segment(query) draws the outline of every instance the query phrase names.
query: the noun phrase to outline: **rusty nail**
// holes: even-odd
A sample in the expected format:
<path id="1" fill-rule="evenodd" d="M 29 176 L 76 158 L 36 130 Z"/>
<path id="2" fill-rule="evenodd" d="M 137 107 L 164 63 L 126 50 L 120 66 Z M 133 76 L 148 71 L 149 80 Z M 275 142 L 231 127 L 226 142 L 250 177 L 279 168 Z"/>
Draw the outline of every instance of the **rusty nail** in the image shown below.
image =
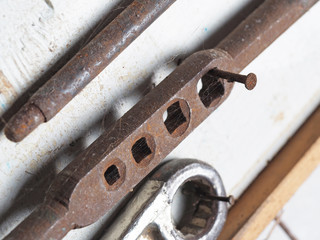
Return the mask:
<path id="1" fill-rule="evenodd" d="M 247 75 L 243 75 L 229 72 L 225 71 L 216 68 L 211 72 L 216 76 L 225 79 L 231 82 L 238 82 L 244 84 L 247 89 L 250 90 L 254 89 L 254 86 L 255 88 L 257 82 L 257 78 L 255 74 L 254 73 L 250 73 Z"/>
<path id="2" fill-rule="evenodd" d="M 203 197 L 208 199 L 220 201 L 226 202 L 230 204 L 231 205 L 233 205 L 235 201 L 234 197 L 232 195 L 224 197 L 222 196 L 206 195 L 203 196 Z"/>

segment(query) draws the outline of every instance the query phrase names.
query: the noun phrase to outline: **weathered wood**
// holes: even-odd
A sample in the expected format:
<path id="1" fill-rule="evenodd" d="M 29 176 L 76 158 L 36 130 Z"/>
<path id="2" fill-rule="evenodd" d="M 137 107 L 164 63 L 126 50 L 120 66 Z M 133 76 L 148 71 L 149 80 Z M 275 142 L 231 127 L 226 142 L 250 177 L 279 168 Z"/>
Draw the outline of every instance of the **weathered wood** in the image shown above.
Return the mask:
<path id="1" fill-rule="evenodd" d="M 237 239 L 244 239 L 248 240 L 257 238 L 262 231 L 274 218 L 284 205 L 318 165 L 320 161 L 320 106 L 315 111 L 295 134 L 279 152 L 268 165 L 253 182 L 236 202 L 229 212 L 225 227 L 218 240 Z"/>

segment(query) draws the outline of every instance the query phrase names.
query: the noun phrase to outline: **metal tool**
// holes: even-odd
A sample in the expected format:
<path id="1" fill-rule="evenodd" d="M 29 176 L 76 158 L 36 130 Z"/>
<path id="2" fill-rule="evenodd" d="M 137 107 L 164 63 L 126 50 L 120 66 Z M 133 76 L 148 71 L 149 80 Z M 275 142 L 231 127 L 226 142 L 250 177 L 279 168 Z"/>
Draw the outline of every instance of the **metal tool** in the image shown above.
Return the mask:
<path id="1" fill-rule="evenodd" d="M 163 239 L 170 240 L 191 239 L 212 240 L 216 239 L 221 231 L 225 222 L 227 214 L 227 203 L 220 200 L 212 196 L 220 196 L 225 200 L 225 190 L 221 179 L 217 171 L 209 165 L 201 161 L 190 159 L 183 159 L 179 160 L 173 160 L 164 164 L 139 188 L 137 193 L 130 200 L 121 213 L 115 220 L 101 239 L 102 240 L 115 240 L 152 239 L 159 240 Z M 182 194 L 185 194 L 189 201 L 182 202 L 180 198 L 180 205 L 186 204 L 182 221 L 178 223 L 172 218 L 173 212 L 173 202 L 180 188 L 182 188 Z"/>
<path id="2" fill-rule="evenodd" d="M 63 67 L 36 92 L 29 100 L 9 121 L 6 126 L 5 131 L 6 137 L 12 141 L 19 142 L 31 132 L 40 124 L 48 121 L 52 118 L 76 95 L 105 68 L 128 46 L 166 10 L 176 1 L 174 0 L 135 0 L 118 16 L 81 50 Z"/>
<path id="3" fill-rule="evenodd" d="M 317 1 L 313 0 L 268 0 L 263 3 L 243 22 L 214 49 L 197 52 L 186 59 L 163 81 L 142 99 L 63 170 L 58 175 L 49 189 L 42 205 L 12 231 L 5 239 L 60 239 L 72 229 L 87 226 L 100 218 L 107 212 L 153 169 L 184 139 L 221 104 L 229 95 L 233 86 L 233 81 L 237 79 L 234 74 L 229 72 L 239 72 Z M 217 69 L 224 71 L 224 76 L 227 80 L 221 78 Z M 198 93 L 197 84 L 202 81 L 202 88 Z M 163 120 L 165 112 L 168 116 Z"/>

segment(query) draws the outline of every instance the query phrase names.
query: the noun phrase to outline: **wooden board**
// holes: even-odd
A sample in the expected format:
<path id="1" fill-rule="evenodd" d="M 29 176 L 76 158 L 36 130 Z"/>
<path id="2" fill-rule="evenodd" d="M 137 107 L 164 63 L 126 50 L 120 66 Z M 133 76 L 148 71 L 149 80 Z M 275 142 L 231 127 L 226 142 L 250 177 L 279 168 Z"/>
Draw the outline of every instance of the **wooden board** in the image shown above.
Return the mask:
<path id="1" fill-rule="evenodd" d="M 263 171 L 259 175 L 236 202 L 229 212 L 225 227 L 218 240 L 236 239 L 234 240 L 243 239 L 249 240 L 256 239 L 263 230 L 275 217 L 284 205 L 318 165 L 320 161 L 320 108 L 319 106 L 309 118 L 297 132 L 279 152 Z"/>

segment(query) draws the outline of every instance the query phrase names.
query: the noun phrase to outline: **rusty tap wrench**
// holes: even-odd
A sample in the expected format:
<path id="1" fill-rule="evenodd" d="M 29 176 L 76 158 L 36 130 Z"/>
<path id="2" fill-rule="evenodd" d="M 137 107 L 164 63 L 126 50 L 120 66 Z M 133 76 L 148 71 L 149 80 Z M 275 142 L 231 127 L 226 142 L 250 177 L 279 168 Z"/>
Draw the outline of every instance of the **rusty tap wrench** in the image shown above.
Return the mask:
<path id="1" fill-rule="evenodd" d="M 233 86 L 233 82 L 249 78 L 241 77 L 237 78 L 232 74 L 225 74 L 229 71 L 239 72 L 317 1 L 313 0 L 266 0 L 214 49 L 197 52 L 186 59 L 163 81 L 143 98 L 111 127 L 105 132 L 62 171 L 58 175 L 49 189 L 42 205 L 37 209 L 11 232 L 5 239 L 61 239 L 69 230 L 86 226 L 94 222 L 100 218 L 108 211 L 153 169 L 186 137 L 220 105 L 229 95 Z M 200 80 L 203 84 L 202 89 L 197 93 L 197 85 Z M 167 118 L 163 122 L 163 115 L 167 111 Z M 218 70 L 224 70 L 223 74 Z"/>
<path id="2" fill-rule="evenodd" d="M 105 68 L 168 8 L 176 1 L 174 0 L 135 0 L 118 16 L 81 50 L 34 94 L 24 106 L 10 119 L 5 128 L 5 133 L 8 139 L 12 141 L 19 142 L 31 132 L 40 124 L 48 121 L 52 118 L 75 96 L 92 80 Z"/>

